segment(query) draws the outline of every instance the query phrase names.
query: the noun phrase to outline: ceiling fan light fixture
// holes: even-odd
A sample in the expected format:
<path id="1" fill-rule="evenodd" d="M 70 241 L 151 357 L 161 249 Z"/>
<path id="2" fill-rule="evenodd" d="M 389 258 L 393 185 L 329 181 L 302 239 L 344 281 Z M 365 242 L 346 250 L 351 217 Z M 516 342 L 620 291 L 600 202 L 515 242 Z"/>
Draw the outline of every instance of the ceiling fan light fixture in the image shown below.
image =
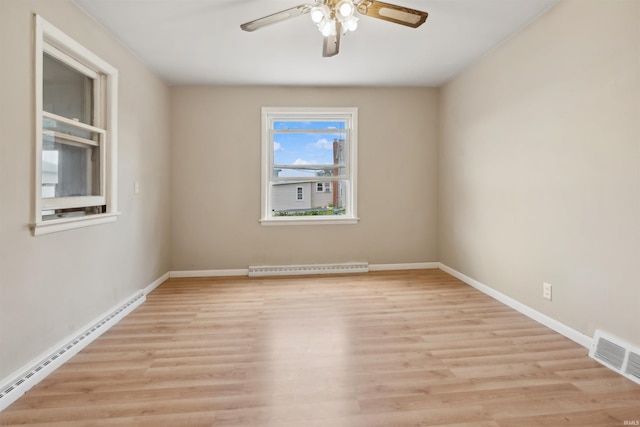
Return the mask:
<path id="1" fill-rule="evenodd" d="M 343 22 L 343 27 L 345 31 L 352 31 L 352 32 L 356 30 L 358 26 L 358 18 L 354 16 L 353 16 Z"/>
<path id="2" fill-rule="evenodd" d="M 352 17 L 353 17 L 355 10 L 355 6 L 352 0 L 341 0 L 336 4 L 334 9 L 336 17 L 341 21 L 345 21 Z"/>
<path id="3" fill-rule="evenodd" d="M 337 31 L 336 30 L 336 21 L 331 19 L 326 19 L 325 17 L 318 25 L 318 27 L 320 31 L 325 37 L 335 35 Z"/>
<path id="4" fill-rule="evenodd" d="M 312 8 L 310 14 L 312 21 L 318 25 L 324 19 L 328 19 L 330 16 L 330 10 L 328 6 L 324 4 L 322 4 Z"/>

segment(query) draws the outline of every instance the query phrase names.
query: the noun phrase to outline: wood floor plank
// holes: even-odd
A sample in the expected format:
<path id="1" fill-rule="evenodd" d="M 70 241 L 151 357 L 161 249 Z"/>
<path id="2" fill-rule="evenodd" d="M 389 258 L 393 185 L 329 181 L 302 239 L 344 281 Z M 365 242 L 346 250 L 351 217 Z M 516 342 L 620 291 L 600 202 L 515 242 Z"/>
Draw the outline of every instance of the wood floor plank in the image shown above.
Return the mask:
<path id="1" fill-rule="evenodd" d="M 619 426 L 640 420 L 640 386 L 593 361 L 582 347 L 466 285 L 438 269 L 349 275 L 273 278 L 171 278 L 149 294 L 146 302 L 0 414 L 0 425 L 119 426 L 397 427 L 408 426 L 494 427 L 517 426 Z"/>

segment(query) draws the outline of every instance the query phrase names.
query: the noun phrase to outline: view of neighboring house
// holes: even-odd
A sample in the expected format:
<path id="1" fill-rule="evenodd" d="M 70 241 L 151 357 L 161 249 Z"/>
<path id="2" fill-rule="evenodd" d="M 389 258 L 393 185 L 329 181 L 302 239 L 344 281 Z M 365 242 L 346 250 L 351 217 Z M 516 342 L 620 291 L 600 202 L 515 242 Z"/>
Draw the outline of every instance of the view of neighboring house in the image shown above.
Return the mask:
<path id="1" fill-rule="evenodd" d="M 327 208 L 333 206 L 334 199 L 333 195 L 331 182 L 315 182 L 301 181 L 297 182 L 277 183 L 273 185 L 272 192 L 272 209 L 277 212 L 299 210 L 310 210 L 314 208 Z"/>
<path id="2" fill-rule="evenodd" d="M 303 213 L 313 210 L 337 207 L 341 210 L 345 205 L 345 196 L 344 183 L 340 181 L 320 181 L 312 179 L 292 181 L 274 183 L 272 187 L 271 198 L 271 207 L 273 212 L 289 214 Z M 344 140 L 335 139 L 333 143 L 333 165 L 344 164 Z M 317 177 L 324 177 L 323 170 L 317 173 Z M 338 174 L 337 168 L 335 169 L 330 176 Z"/>

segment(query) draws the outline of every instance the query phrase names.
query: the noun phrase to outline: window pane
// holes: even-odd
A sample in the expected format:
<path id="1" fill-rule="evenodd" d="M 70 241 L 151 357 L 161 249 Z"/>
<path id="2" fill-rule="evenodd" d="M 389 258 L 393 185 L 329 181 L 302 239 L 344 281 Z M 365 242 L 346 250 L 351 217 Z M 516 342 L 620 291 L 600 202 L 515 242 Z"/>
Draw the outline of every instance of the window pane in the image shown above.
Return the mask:
<path id="1" fill-rule="evenodd" d="M 278 133 L 274 133 L 273 152 L 274 166 L 308 166 L 310 170 L 322 170 L 326 168 L 319 168 L 320 165 L 328 165 L 345 164 L 345 135 L 333 133 Z M 306 173 L 299 176 L 313 176 L 316 172 L 310 174 Z M 289 175 L 283 174 L 282 176 L 298 176 L 297 174 Z M 331 173 L 323 172 L 330 176 Z"/>
<path id="2" fill-rule="evenodd" d="M 272 216 L 276 217 L 283 216 L 328 216 L 345 215 L 346 211 L 346 197 L 347 181 L 318 182 L 310 181 L 302 183 L 298 182 L 292 183 L 273 183 L 271 190 L 271 202 Z M 315 191 L 321 187 L 324 191 Z"/>
<path id="3" fill-rule="evenodd" d="M 93 112 L 93 80 L 89 77 L 49 55 L 44 52 L 43 57 L 43 110 L 67 118 L 88 124 L 92 124 Z"/>
<path id="4" fill-rule="evenodd" d="M 67 141 L 55 137 L 49 133 L 43 133 L 42 163 L 42 198 L 85 196 L 100 196 L 100 151 L 100 147 Z"/>

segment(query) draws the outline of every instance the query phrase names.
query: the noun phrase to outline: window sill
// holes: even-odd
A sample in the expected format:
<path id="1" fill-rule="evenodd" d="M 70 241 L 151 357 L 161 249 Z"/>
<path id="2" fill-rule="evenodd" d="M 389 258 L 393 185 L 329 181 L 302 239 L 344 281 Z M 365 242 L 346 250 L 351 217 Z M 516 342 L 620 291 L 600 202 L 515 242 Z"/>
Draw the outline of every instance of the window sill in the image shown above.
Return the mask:
<path id="1" fill-rule="evenodd" d="M 30 226 L 34 236 L 48 234 L 73 229 L 91 226 L 113 222 L 115 222 L 120 214 L 119 212 L 117 213 L 111 213 L 99 214 L 82 217 L 65 218 L 33 223 Z"/>
<path id="2" fill-rule="evenodd" d="M 308 217 L 303 219 L 299 217 L 282 217 L 278 218 L 264 218 L 260 220 L 261 225 L 266 226 L 300 225 L 342 225 L 357 224 L 359 218 L 350 217 L 332 218 Z"/>

